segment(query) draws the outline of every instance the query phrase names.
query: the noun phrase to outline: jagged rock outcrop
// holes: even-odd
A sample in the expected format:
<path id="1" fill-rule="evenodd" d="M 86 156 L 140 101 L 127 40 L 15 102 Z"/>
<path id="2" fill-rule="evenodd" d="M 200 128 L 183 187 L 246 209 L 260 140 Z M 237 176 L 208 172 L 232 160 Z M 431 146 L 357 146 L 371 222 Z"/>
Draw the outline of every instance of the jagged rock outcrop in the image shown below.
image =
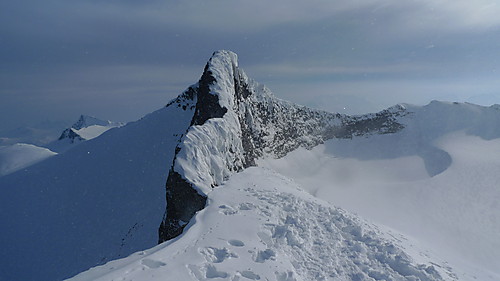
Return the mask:
<path id="1" fill-rule="evenodd" d="M 164 218 L 159 229 L 159 243 L 171 239 L 179 235 L 191 217 L 205 206 L 207 194 L 216 186 L 220 185 L 232 174 L 255 164 L 255 160 L 266 155 L 278 158 L 299 147 L 311 148 L 331 138 L 350 138 L 363 135 L 393 133 L 405 127 L 397 121 L 396 117 L 407 114 L 404 107 L 394 107 L 378 113 L 359 116 L 351 116 L 311 109 L 278 99 L 265 87 L 248 78 L 238 66 L 236 54 L 228 51 L 219 51 L 214 53 L 205 67 L 204 72 L 199 82 L 189 88 L 179 97 L 166 106 L 195 107 L 191 125 L 180 139 L 166 185 L 166 193 L 167 207 Z"/>
<path id="2" fill-rule="evenodd" d="M 59 141 L 64 140 L 69 140 L 70 143 L 73 143 L 78 141 L 82 141 L 86 140 L 77 133 L 75 131 L 73 128 L 68 128 L 64 130 L 61 135 L 58 139 Z"/>

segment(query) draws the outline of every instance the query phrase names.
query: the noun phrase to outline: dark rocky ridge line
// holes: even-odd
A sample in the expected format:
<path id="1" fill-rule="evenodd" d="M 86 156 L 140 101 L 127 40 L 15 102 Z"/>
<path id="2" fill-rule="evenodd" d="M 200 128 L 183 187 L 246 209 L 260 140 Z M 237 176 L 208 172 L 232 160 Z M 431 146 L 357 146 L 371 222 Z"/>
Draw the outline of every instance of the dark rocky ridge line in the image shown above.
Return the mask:
<path id="1" fill-rule="evenodd" d="M 215 52 L 205 67 L 204 72 L 198 83 L 192 86 L 167 106 L 193 106 L 190 102 L 195 102 L 195 111 L 191 124 L 179 141 L 166 184 L 166 194 L 167 206 L 164 218 L 158 230 L 159 243 L 172 239 L 181 234 L 185 226 L 196 212 L 204 208 L 206 203 L 206 195 L 184 174 L 177 158 L 180 152 L 195 149 L 186 136 L 200 134 L 199 126 L 215 126 L 206 122 L 210 119 L 223 119 L 223 126 L 234 126 L 231 120 L 236 119 L 236 128 L 225 128 L 237 132 L 236 143 L 224 140 L 215 140 L 224 137 L 211 135 L 206 138 L 214 142 L 220 141 L 223 145 L 213 152 L 226 155 L 217 155 L 224 163 L 223 181 L 229 175 L 251 166 L 255 166 L 255 160 L 266 155 L 279 158 L 300 147 L 311 148 L 331 138 L 348 138 L 372 134 L 385 134 L 398 132 L 405 127 L 398 123 L 396 117 L 408 114 L 403 107 L 395 107 L 373 114 L 351 116 L 311 109 L 281 100 L 273 96 L 268 89 L 249 79 L 243 71 L 237 67 L 236 54 L 226 51 Z M 223 182 L 216 176 L 216 172 L 220 167 L 209 167 L 210 172 L 205 184 L 213 188 Z M 220 97 L 230 101 L 226 106 L 221 104 Z M 222 90 L 224 85 L 230 85 L 229 92 Z M 221 64 L 224 68 L 221 73 Z"/>

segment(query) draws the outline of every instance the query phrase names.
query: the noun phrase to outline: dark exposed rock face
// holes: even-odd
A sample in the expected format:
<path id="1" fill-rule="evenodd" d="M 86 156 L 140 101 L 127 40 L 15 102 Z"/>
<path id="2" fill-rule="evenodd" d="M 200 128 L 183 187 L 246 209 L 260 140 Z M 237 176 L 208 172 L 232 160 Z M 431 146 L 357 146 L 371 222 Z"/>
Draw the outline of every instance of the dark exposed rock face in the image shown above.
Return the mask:
<path id="1" fill-rule="evenodd" d="M 167 206 L 166 213 L 169 216 L 164 218 L 159 229 L 159 243 L 176 237 L 181 234 L 184 227 L 194 215 L 198 211 L 204 208 L 206 203 L 206 197 L 201 195 L 194 189 L 193 189 L 191 184 L 189 183 L 176 172 L 171 169 L 166 183 L 167 189 L 166 197 L 167 199 Z"/>
<path id="2" fill-rule="evenodd" d="M 185 225 L 197 211 L 204 208 L 207 194 L 211 188 L 220 184 L 231 174 L 250 166 L 254 166 L 257 158 L 267 155 L 279 158 L 300 147 L 311 148 L 331 138 L 349 138 L 371 134 L 396 133 L 405 127 L 398 122 L 396 117 L 407 114 L 404 108 L 392 108 L 378 113 L 359 116 L 351 116 L 311 109 L 278 99 L 272 95 L 268 89 L 251 80 L 237 66 L 236 55 L 226 51 L 215 52 L 207 65 L 200 80 L 196 85 L 190 87 L 183 95 L 196 96 L 195 112 L 190 127 L 180 140 L 176 150 L 176 156 L 166 183 L 167 196 L 167 209 L 159 230 L 159 243 L 171 239 L 181 234 Z M 212 119 L 218 122 L 206 122 Z"/>
<path id="3" fill-rule="evenodd" d="M 69 128 L 64 130 L 58 140 L 69 139 L 71 143 L 74 143 L 76 141 L 84 141 L 85 139 L 81 137 L 81 136 L 74 132 L 72 128 Z"/>
<path id="4" fill-rule="evenodd" d="M 397 121 L 397 117 L 401 117 L 408 114 L 402 106 L 396 106 L 374 114 L 369 114 L 358 116 L 344 116 L 343 119 L 342 126 L 335 131 L 329 138 L 351 138 L 355 136 L 361 136 L 375 133 L 382 134 L 396 133 L 402 130 L 405 127 Z"/>
<path id="5" fill-rule="evenodd" d="M 210 94 L 210 85 L 216 82 L 215 78 L 212 76 L 212 72 L 208 68 L 208 63 L 205 67 L 204 72 L 198 84 L 198 101 L 196 104 L 195 114 L 191 122 L 191 125 L 203 125 L 208 119 L 215 118 L 222 118 L 227 111 L 227 109 L 220 106 L 218 96 Z"/>

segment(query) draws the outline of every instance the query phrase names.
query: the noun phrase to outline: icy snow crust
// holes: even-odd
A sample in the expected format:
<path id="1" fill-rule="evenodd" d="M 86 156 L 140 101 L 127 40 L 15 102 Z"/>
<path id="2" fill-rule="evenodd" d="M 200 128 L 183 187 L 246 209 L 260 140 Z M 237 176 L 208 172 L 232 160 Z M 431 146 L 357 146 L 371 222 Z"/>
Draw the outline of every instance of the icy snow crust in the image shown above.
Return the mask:
<path id="1" fill-rule="evenodd" d="M 276 280 L 281 281 L 322 280 L 454 280 L 452 273 L 443 269 L 441 261 L 429 257 L 429 253 L 421 254 L 422 263 L 416 263 L 403 249 L 393 233 L 382 239 L 382 230 L 346 212 L 307 194 L 294 182 L 270 170 L 259 168 L 249 168 L 241 173 L 234 175 L 225 183 L 208 194 L 208 206 L 198 213 L 188 226 L 188 231 L 178 238 L 148 250 L 136 253 L 124 259 L 111 262 L 75 276 L 71 281 L 96 280 L 146 280 Z"/>

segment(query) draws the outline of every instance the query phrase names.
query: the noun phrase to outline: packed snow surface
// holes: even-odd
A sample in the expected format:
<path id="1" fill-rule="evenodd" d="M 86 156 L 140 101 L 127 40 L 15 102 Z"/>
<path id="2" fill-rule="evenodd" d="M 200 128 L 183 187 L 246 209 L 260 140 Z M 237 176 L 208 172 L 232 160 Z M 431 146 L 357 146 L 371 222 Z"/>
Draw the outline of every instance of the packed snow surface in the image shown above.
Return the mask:
<path id="1" fill-rule="evenodd" d="M 292 181 L 270 170 L 262 168 L 250 168 L 240 173 L 232 176 L 229 181 L 208 194 L 208 206 L 196 215 L 180 237 L 144 251 L 138 252 L 124 259 L 113 261 L 75 276 L 71 281 L 96 280 L 243 280 L 277 280 L 281 281 L 310 280 L 455 280 L 454 271 L 428 251 L 411 248 L 416 253 L 414 257 L 405 252 L 403 237 L 379 228 L 308 194 Z"/>

